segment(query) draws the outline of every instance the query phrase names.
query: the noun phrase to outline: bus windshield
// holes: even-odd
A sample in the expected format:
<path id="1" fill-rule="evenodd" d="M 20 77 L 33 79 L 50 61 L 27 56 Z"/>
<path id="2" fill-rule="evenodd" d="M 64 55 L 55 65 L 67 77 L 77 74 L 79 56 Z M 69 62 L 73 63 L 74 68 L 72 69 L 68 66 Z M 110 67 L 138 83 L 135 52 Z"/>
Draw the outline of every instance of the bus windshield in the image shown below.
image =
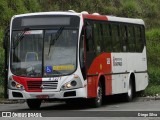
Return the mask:
<path id="1" fill-rule="evenodd" d="M 55 27 L 54 29 L 44 30 L 38 30 L 18 31 L 13 31 L 12 34 L 12 40 L 11 61 L 11 69 L 13 73 L 13 74 L 21 76 L 34 77 L 53 76 L 57 76 L 70 74 L 74 72 L 76 68 L 76 53 L 77 49 L 78 33 L 78 29 L 72 29 L 59 26 L 61 27 Z"/>

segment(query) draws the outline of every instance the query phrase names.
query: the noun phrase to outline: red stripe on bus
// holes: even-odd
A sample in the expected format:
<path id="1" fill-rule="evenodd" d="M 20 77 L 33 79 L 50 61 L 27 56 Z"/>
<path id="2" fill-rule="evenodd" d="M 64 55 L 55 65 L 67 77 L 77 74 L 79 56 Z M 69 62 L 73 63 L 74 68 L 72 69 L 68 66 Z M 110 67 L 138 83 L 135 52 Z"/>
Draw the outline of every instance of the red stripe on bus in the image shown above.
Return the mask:
<path id="1" fill-rule="evenodd" d="M 89 69 L 88 70 L 88 71 L 87 75 L 90 75 L 87 77 L 88 89 L 88 95 L 89 99 L 91 97 L 96 97 L 97 93 L 97 88 L 99 79 L 101 76 L 105 76 L 105 94 L 107 95 L 111 95 L 112 93 L 112 75 L 105 75 L 111 73 L 112 71 L 112 66 L 111 53 L 102 53 L 102 54 L 96 57 L 93 61 Z"/>
<path id="2" fill-rule="evenodd" d="M 31 78 L 25 77 L 13 76 L 13 78 L 12 76 L 13 80 L 19 83 L 24 86 L 25 90 L 25 91 L 30 92 L 42 92 L 42 88 L 40 88 L 40 87 L 42 83 L 42 78 Z"/>
<path id="3" fill-rule="evenodd" d="M 101 15 L 97 15 L 87 14 L 83 14 L 83 18 L 86 19 L 99 20 L 108 20 L 107 16 Z"/>

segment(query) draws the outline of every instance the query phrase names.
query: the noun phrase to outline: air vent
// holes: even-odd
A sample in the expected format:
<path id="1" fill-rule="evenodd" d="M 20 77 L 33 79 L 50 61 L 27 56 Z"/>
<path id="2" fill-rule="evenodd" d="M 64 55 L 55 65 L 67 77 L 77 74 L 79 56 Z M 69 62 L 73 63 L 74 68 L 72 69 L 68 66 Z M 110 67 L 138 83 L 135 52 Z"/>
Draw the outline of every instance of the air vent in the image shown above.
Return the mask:
<path id="1" fill-rule="evenodd" d="M 27 81 L 27 84 L 28 90 L 33 90 L 46 89 L 57 89 L 57 87 L 58 81 Z"/>

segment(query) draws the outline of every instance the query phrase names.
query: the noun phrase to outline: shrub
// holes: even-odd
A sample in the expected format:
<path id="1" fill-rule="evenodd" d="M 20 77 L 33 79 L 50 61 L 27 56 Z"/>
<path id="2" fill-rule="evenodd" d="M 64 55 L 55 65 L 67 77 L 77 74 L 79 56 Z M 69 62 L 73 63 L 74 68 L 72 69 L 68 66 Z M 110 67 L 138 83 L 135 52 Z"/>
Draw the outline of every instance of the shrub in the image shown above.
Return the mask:
<path id="1" fill-rule="evenodd" d="M 147 44 L 148 62 L 148 66 L 150 81 L 151 84 L 160 84 L 160 67 L 159 69 L 160 63 L 160 29 L 151 29 L 153 30 L 149 30 L 146 34 Z"/>
<path id="2" fill-rule="evenodd" d="M 120 16 L 129 17 L 133 17 L 131 18 L 136 17 L 137 17 L 141 14 L 141 10 L 137 3 L 136 2 L 132 0 L 127 0 L 129 1 L 123 1 L 123 5 L 120 10 L 120 12 L 119 10 L 120 14 L 119 12 Z"/>

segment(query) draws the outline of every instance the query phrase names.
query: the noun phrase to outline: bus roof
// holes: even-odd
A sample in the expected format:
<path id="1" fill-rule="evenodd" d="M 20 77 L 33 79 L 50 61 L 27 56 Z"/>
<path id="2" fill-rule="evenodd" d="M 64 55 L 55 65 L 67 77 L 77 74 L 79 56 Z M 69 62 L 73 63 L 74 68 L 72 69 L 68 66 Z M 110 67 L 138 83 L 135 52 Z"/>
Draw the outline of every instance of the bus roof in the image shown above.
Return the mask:
<path id="1" fill-rule="evenodd" d="M 132 18 L 119 17 L 107 15 L 103 15 L 93 14 L 83 14 L 83 17 L 87 19 L 99 20 L 103 20 L 117 22 L 131 23 L 136 24 L 140 24 L 144 25 L 144 21 L 142 19 Z"/>
<path id="2" fill-rule="evenodd" d="M 50 12 L 39 12 L 33 13 L 21 14 L 13 16 L 13 18 L 18 17 L 30 16 L 43 15 L 70 15 L 83 16 L 83 18 L 97 20 L 103 20 L 117 22 L 131 23 L 136 24 L 140 24 L 144 25 L 144 21 L 142 19 L 132 18 L 119 17 L 108 15 L 101 15 L 97 13 L 92 14 L 88 14 L 85 10 L 85 13 L 84 11 L 80 13 L 79 13 L 72 11 L 65 11 L 67 12 L 63 11 L 64 12 L 60 11 L 52 11 Z"/>
<path id="3" fill-rule="evenodd" d="M 119 17 L 113 16 L 107 16 L 109 22 L 110 21 L 121 22 L 130 23 L 143 24 L 144 26 L 144 21 L 142 19 L 130 18 Z"/>
<path id="4" fill-rule="evenodd" d="M 76 13 L 65 11 L 67 12 L 56 11 L 52 11 L 50 12 L 39 12 L 33 13 L 21 14 L 13 16 L 13 17 L 17 17 L 30 16 L 43 15 L 80 15 L 80 13 Z"/>

